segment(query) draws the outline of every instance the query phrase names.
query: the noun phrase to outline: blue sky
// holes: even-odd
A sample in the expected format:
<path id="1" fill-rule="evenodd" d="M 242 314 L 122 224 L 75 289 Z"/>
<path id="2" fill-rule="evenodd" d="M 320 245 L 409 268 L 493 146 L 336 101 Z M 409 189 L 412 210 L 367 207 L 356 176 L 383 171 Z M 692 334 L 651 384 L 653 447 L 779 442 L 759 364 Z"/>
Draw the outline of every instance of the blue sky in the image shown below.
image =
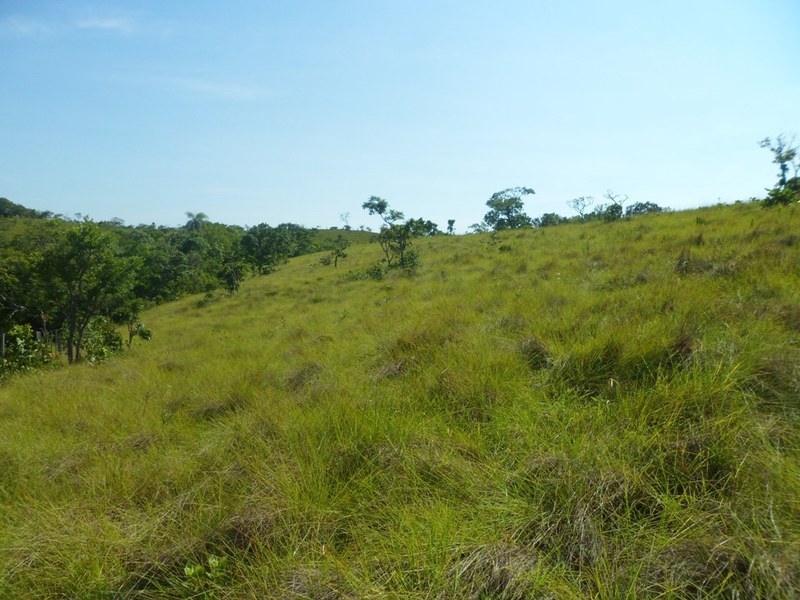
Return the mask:
<path id="1" fill-rule="evenodd" d="M 485 0 L 176 1 L 98 2 L 0 0 L 0 135 L 0 196 L 36 209 L 137 223 L 181 224 L 187 211 L 206 213 L 214 221 L 244 225 L 290 221 L 310 226 L 341 225 L 340 213 L 350 213 L 351 225 L 377 225 L 360 207 L 371 194 L 386 198 L 393 208 L 444 224 L 453 217 L 459 232 L 481 219 L 490 194 L 508 187 L 529 186 L 537 192 L 526 199 L 526 212 L 571 214 L 565 202 L 583 194 L 599 198 L 608 190 L 677 209 L 758 196 L 778 178 L 770 154 L 756 143 L 764 137 L 800 132 L 800 4 L 797 0 L 705 1 Z"/>

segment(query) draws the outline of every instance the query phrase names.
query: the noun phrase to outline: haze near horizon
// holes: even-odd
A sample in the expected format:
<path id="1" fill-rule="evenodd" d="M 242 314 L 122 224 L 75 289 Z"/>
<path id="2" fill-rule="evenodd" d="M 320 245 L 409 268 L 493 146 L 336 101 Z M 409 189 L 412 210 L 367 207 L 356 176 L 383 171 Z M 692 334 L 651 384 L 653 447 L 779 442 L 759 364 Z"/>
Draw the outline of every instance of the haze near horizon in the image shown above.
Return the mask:
<path id="1" fill-rule="evenodd" d="M 531 217 L 550 211 L 569 216 L 568 199 L 613 190 L 631 199 L 679 209 L 758 196 L 775 183 L 777 169 L 757 140 L 799 130 L 800 78 L 797 73 L 799 5 L 789 0 L 648 4 L 629 1 L 501 2 L 266 2 L 144 2 L 133 5 L 111 2 L 5 2 L 0 8 L 0 75 L 8 84 L 0 103 L 0 127 L 5 139 L 0 155 L 0 195 L 35 209 L 136 223 L 181 224 L 187 211 L 204 212 L 214 221 L 243 225 L 294 222 L 311 227 L 341 225 L 339 214 L 350 213 L 352 226 L 378 224 L 359 207 L 371 195 L 381 196 L 408 216 L 429 218 L 443 226 L 453 218 L 460 233 L 483 217 L 486 199 L 500 189 L 524 184 L 537 190 L 525 203 Z"/>

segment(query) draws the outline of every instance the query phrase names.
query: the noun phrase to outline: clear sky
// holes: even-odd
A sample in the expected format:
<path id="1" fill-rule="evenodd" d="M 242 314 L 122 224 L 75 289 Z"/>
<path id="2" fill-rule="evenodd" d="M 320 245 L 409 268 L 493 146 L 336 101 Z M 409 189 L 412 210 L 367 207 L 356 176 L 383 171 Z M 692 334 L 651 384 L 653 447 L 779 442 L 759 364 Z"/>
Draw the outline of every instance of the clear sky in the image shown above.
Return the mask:
<path id="1" fill-rule="evenodd" d="M 777 180 L 777 168 L 757 142 L 764 137 L 800 132 L 800 0 L 390 0 L 279 0 L 90 2 L 62 0 L 0 0 L 0 196 L 33 208 L 103 220 L 118 217 L 129 223 L 182 224 L 187 211 L 206 213 L 212 221 L 244 225 L 290 222 L 311 226 L 341 225 L 340 213 L 351 213 L 350 225 L 377 225 L 360 207 L 373 194 L 387 199 L 393 208 L 446 225 L 454 217 L 457 232 L 482 219 L 491 193 L 517 185 L 536 189 L 526 200 L 527 214 L 570 213 L 565 201 L 584 194 L 600 198 L 607 189 L 676 209 L 759 196 Z"/>

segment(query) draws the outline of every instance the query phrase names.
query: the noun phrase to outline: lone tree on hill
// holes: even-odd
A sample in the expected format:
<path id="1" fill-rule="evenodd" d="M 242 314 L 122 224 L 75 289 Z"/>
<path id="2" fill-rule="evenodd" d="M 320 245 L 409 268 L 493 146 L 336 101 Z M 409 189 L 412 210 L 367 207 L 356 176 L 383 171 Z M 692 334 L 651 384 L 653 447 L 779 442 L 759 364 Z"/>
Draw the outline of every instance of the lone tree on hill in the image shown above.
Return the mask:
<path id="1" fill-rule="evenodd" d="M 780 173 L 778 182 L 773 189 L 768 190 L 768 195 L 765 201 L 765 206 L 772 206 L 780 204 L 788 204 L 800 200 L 800 179 L 798 175 L 800 171 L 800 151 L 794 143 L 794 136 L 787 140 L 781 133 L 774 141 L 767 137 L 759 142 L 760 147 L 769 149 L 773 154 L 773 163 L 779 165 Z M 789 168 L 793 169 L 793 176 L 789 177 Z"/>
<path id="2" fill-rule="evenodd" d="M 585 213 L 586 209 L 594 203 L 594 198 L 591 196 L 581 196 L 568 201 L 567 205 L 578 213 L 580 219 L 585 221 Z"/>
<path id="3" fill-rule="evenodd" d="M 603 216 L 604 220 L 609 221 L 615 221 L 621 219 L 624 214 L 624 205 L 629 199 L 628 195 L 624 194 L 618 194 L 609 189 L 603 196 L 606 199 L 611 203 L 604 207 Z"/>
<path id="4" fill-rule="evenodd" d="M 412 238 L 439 234 L 438 228 L 435 223 L 421 219 L 405 219 L 404 213 L 390 208 L 386 200 L 376 196 L 373 196 L 361 206 L 371 215 L 378 215 L 384 221 L 378 236 L 378 241 L 384 253 L 386 265 L 389 269 L 400 267 L 408 269 L 412 269 L 418 265 L 418 255 L 412 248 Z"/>
<path id="5" fill-rule="evenodd" d="M 484 217 L 483 222 L 485 226 L 496 231 L 508 229 L 518 229 L 532 226 L 533 221 L 524 211 L 523 196 L 536 194 L 533 189 L 525 187 L 516 187 L 500 191 L 492 195 L 490 199 L 485 203 L 489 210 Z"/>

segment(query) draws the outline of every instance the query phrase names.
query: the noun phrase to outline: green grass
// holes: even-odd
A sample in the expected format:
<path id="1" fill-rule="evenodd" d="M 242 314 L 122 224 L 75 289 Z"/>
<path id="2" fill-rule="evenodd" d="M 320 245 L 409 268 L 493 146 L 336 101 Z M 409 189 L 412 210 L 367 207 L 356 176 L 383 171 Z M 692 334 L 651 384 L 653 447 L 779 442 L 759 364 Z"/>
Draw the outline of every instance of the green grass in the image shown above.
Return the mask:
<path id="1" fill-rule="evenodd" d="M 795 598 L 800 585 L 800 241 L 793 207 L 766 210 L 746 204 L 643 217 L 614 224 L 596 223 L 503 233 L 497 243 L 488 236 L 445 236 L 417 241 L 423 265 L 413 276 L 392 272 L 379 281 L 359 276 L 381 257 L 376 244 L 354 245 L 338 269 L 319 264 L 319 256 L 299 257 L 272 275 L 248 280 L 237 295 L 208 302 L 195 297 L 152 309 L 144 317 L 155 338 L 98 367 L 80 366 L 21 377 L 0 389 L 0 598 L 472 598 Z M 226 559 L 212 576 L 188 574 L 185 567 L 208 566 L 213 557 Z"/>

